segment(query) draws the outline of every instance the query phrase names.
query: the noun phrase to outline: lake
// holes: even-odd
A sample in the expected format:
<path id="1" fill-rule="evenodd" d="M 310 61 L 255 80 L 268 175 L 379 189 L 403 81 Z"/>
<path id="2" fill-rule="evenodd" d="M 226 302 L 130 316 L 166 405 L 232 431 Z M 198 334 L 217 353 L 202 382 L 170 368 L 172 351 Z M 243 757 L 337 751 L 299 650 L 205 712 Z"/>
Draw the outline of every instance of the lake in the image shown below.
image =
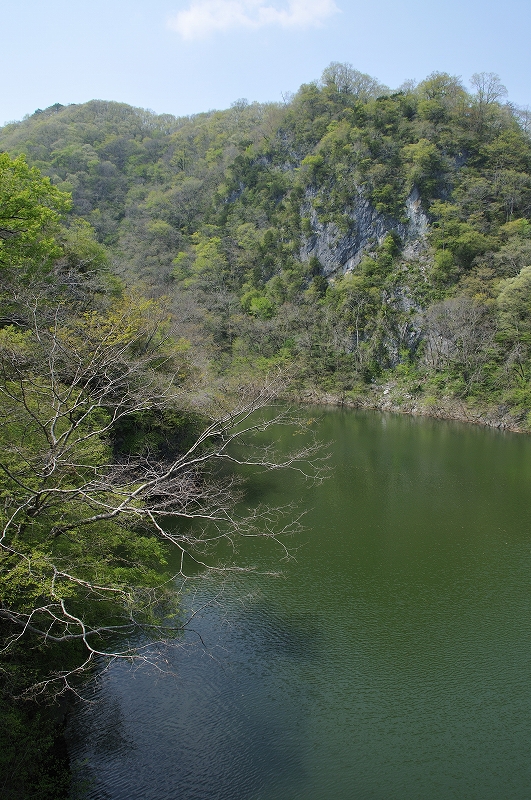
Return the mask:
<path id="1" fill-rule="evenodd" d="M 331 444 L 332 478 L 309 489 L 298 476 L 276 473 L 257 476 L 250 480 L 248 500 L 281 504 L 295 499 L 307 511 L 304 531 L 288 542 L 294 559 L 282 562 L 282 551 L 271 543 L 249 542 L 239 553 L 241 563 L 255 563 L 261 572 L 280 567 L 281 577 L 249 573 L 219 596 L 219 587 L 202 583 L 184 602 L 188 609 L 206 608 L 195 618 L 184 645 L 168 653 L 170 675 L 117 663 L 101 676 L 93 691 L 93 703 L 79 706 L 71 718 L 69 733 L 71 759 L 78 775 L 74 795 L 103 800 L 375 800 L 524 799 L 531 797 L 531 438 L 462 424 L 367 412 L 311 409 L 318 438 Z M 285 450 L 298 443 L 286 428 L 278 445 Z"/>

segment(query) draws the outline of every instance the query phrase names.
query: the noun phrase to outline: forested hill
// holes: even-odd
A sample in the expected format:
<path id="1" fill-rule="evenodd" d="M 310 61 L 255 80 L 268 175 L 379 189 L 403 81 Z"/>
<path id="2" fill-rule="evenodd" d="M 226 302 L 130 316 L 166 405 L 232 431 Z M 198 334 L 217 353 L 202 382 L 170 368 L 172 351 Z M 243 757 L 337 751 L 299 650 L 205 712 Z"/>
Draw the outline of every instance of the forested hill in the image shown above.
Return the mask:
<path id="1" fill-rule="evenodd" d="M 264 105 L 239 101 L 226 111 L 213 111 L 187 118 L 158 115 L 122 104 L 98 101 L 64 107 L 57 105 L 0 129 L 0 150 L 24 155 L 61 190 L 73 193 L 73 214 L 90 222 L 120 276 L 152 293 L 169 295 L 189 337 L 217 371 L 247 373 L 280 364 L 290 368 L 301 391 L 319 390 L 354 401 L 380 389 L 391 397 L 393 407 L 425 408 L 455 401 L 470 410 L 492 408 L 499 423 L 527 426 L 531 399 L 531 145 L 527 116 L 506 103 L 506 91 L 495 74 L 474 75 L 470 93 L 458 78 L 439 73 L 394 92 L 348 65 L 331 64 L 319 81 L 305 85 L 285 103 Z"/>

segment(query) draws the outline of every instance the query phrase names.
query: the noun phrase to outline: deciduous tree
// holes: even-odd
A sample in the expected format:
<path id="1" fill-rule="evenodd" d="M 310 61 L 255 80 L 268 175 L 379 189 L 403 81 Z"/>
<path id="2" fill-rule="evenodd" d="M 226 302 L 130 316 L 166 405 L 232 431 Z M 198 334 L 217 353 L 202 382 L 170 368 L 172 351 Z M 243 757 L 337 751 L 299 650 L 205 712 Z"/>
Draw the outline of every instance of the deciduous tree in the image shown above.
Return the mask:
<path id="1" fill-rule="evenodd" d="M 272 401 L 279 386 L 273 381 L 236 391 L 234 402 L 202 409 L 205 425 L 196 434 L 158 448 L 148 436 L 138 436 L 127 444 L 127 433 L 141 428 L 147 416 L 175 420 L 188 414 L 183 387 L 189 367 L 181 344 L 174 341 L 155 303 L 127 297 L 106 311 L 90 310 L 75 314 L 66 302 L 54 305 L 46 297 L 27 294 L 19 313 L 20 324 L 0 330 L 1 501 L 0 562 L 3 588 L 0 615 L 4 658 L 22 643 L 56 648 L 77 643 L 76 659 L 39 682 L 38 689 L 63 689 L 97 657 L 126 658 L 145 657 L 146 641 L 175 636 L 184 623 L 178 615 L 179 592 L 188 579 L 187 566 L 194 562 L 203 570 L 238 570 L 238 566 L 208 562 L 206 553 L 220 541 L 234 542 L 239 535 L 277 537 L 280 530 L 274 512 L 264 509 L 240 519 L 233 512 L 240 495 L 240 482 L 232 472 L 221 473 L 218 466 L 244 464 L 270 469 L 300 468 L 311 451 L 305 449 L 277 462 L 270 451 L 254 448 L 249 438 L 270 426 L 273 420 L 255 414 Z M 175 575 L 167 570 L 168 547 L 177 552 L 179 565 Z M 246 442 L 245 448 L 233 449 L 235 441 Z M 273 421 L 287 422 L 282 412 Z"/>
<path id="2" fill-rule="evenodd" d="M 40 269 L 51 266 L 52 260 L 62 254 L 57 238 L 60 213 L 70 209 L 71 203 L 70 196 L 54 187 L 48 178 L 42 177 L 37 169 L 29 167 L 23 155 L 12 160 L 7 153 L 0 153 L 0 267 L 32 268 Z"/>

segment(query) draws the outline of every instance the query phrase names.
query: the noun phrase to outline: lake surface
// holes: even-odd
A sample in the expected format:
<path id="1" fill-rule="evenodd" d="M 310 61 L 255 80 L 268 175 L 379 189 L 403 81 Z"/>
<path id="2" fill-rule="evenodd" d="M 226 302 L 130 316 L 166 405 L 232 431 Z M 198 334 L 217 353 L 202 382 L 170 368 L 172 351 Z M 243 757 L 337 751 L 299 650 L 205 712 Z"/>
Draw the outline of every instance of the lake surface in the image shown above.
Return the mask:
<path id="1" fill-rule="evenodd" d="M 76 795 L 103 800 L 422 800 L 501 800 L 531 798 L 531 438 L 464 425 L 393 415 L 319 409 L 314 427 L 321 439 L 332 443 L 333 476 L 321 486 L 308 489 L 297 477 L 270 473 L 251 480 L 249 501 L 285 502 L 299 498 L 306 509 L 305 531 L 289 543 L 296 559 L 281 563 L 281 550 L 255 542 L 242 550 L 240 559 L 266 569 L 281 564 L 282 578 L 248 575 L 195 618 L 188 645 L 169 654 L 173 676 L 117 664 L 102 676 L 94 692 L 94 704 L 78 708 L 70 727 L 71 756 L 79 775 Z M 204 586 L 185 603 L 196 609 L 215 594 L 216 588 Z M 280 445 L 286 449 L 299 442 L 286 430 Z"/>

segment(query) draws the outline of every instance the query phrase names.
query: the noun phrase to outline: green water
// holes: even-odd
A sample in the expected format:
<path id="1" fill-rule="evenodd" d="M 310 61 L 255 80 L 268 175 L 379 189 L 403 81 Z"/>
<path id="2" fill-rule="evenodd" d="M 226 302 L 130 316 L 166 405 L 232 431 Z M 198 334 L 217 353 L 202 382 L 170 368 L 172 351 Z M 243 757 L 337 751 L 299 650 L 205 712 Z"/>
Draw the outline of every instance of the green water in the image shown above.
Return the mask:
<path id="1" fill-rule="evenodd" d="M 197 800 L 311 800 L 365 798 L 408 800 L 531 798 L 531 439 L 468 426 L 404 417 L 322 410 L 316 428 L 320 439 L 331 443 L 332 478 L 309 490 L 299 478 L 270 473 L 250 480 L 249 500 L 282 503 L 295 498 L 306 508 L 305 531 L 289 544 L 296 558 L 282 565 L 283 577 L 250 576 L 203 612 L 195 627 L 207 646 L 182 647 L 170 656 L 177 678 L 117 665 L 102 677 L 95 692 L 95 704 L 78 711 L 70 730 L 72 757 L 91 786 L 89 797 Z M 252 543 L 239 556 L 266 569 L 278 562 L 281 552 Z M 209 596 L 205 587 L 186 603 L 195 608 Z M 295 443 L 291 432 L 285 432 L 279 445 L 286 450 Z"/>

